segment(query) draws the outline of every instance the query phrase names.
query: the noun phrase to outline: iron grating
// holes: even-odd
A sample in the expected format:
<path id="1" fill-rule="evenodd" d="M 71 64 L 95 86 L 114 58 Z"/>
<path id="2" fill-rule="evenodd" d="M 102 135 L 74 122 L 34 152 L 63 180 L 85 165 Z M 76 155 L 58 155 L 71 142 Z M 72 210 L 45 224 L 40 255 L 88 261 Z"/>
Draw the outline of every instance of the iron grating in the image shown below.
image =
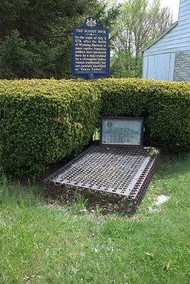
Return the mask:
<path id="1" fill-rule="evenodd" d="M 77 157 L 68 163 L 50 176 L 44 181 L 46 189 L 53 187 L 59 187 L 61 186 L 67 188 L 66 193 L 64 196 L 65 199 L 77 191 L 84 193 L 86 191 L 97 194 L 102 194 L 106 200 L 106 196 L 112 197 L 120 208 L 123 207 L 130 203 L 134 209 L 140 202 L 153 175 L 158 157 L 158 149 L 147 147 L 131 147 L 125 146 L 121 147 L 113 146 L 105 146 L 93 145 Z"/>

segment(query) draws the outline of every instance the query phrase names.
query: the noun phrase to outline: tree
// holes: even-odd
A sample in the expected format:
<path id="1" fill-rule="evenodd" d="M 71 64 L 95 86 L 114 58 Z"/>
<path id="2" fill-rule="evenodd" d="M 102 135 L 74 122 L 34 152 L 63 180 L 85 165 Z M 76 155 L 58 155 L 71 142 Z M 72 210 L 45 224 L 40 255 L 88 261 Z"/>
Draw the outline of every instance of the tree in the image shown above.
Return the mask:
<path id="1" fill-rule="evenodd" d="M 88 15 L 92 15 L 98 18 L 101 24 L 108 26 L 112 24 L 117 14 L 117 9 L 108 9 L 106 4 L 97 0 L 71 0 L 56 0 L 0 0 L 0 7 L 0 78 L 48 78 L 52 77 L 59 78 L 71 76 L 70 71 L 70 65 L 72 34 L 72 27 L 82 25 L 85 19 Z"/>
<path id="2" fill-rule="evenodd" d="M 118 17 L 117 23 L 114 30 L 115 36 L 113 47 L 114 52 L 113 53 L 111 68 L 112 74 L 117 77 L 123 76 L 123 71 L 126 76 L 140 76 L 141 74 L 142 57 L 141 53 L 143 49 L 156 39 L 171 25 L 172 21 L 172 17 L 168 8 L 161 8 L 160 4 L 160 0 L 154 0 L 151 5 L 148 0 L 129 0 L 122 4 L 119 19 Z M 121 72 L 119 71 L 124 70 Z"/>

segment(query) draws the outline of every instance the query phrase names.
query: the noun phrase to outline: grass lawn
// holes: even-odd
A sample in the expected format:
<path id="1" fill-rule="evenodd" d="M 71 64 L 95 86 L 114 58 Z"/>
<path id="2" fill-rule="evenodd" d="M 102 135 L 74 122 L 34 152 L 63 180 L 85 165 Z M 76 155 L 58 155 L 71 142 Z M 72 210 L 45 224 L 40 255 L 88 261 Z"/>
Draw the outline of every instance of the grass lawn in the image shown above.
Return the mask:
<path id="1" fill-rule="evenodd" d="M 190 154 L 185 159 L 167 160 L 159 165 L 159 168 L 136 214 L 131 218 L 116 214 L 102 215 L 98 208 L 95 212 L 90 213 L 84 210 L 84 203 L 80 200 L 71 207 L 45 203 L 38 194 L 39 189 L 33 186 L 24 191 L 17 187 L 9 184 L 2 178 L 0 190 L 0 283 L 28 283 L 41 284 L 45 283 L 76 284 L 85 283 L 108 284 L 116 283 L 121 284 L 147 284 L 162 283 L 181 284 L 190 283 L 190 267 L 189 262 L 190 240 L 189 236 L 190 218 L 189 204 L 190 196 Z M 154 206 L 155 197 L 162 194 L 170 196 L 169 200 L 158 208 Z M 152 210 L 148 209 L 151 205 Z"/>

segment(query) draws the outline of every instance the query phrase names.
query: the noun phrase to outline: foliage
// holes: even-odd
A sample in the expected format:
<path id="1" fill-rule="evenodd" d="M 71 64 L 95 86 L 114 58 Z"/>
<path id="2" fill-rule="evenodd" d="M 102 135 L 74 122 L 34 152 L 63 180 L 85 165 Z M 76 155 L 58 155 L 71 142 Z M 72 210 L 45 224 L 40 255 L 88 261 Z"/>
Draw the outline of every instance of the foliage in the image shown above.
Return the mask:
<path id="1" fill-rule="evenodd" d="M 130 77 L 141 77 L 142 51 L 148 45 L 155 40 L 170 26 L 172 22 L 172 18 L 168 8 L 161 8 L 159 0 L 152 1 L 150 5 L 150 1 L 144 0 L 126 0 L 121 7 L 120 14 L 112 32 L 115 35 L 113 41 L 113 54 L 111 62 L 111 72 L 112 76 L 117 77 L 123 77 L 121 76 Z"/>
<path id="2" fill-rule="evenodd" d="M 17 1 L 13 0 L 0 0 L 0 24 L 1 28 L 0 33 L 0 78 L 10 79 L 17 78 L 49 78 L 54 77 L 58 79 L 71 76 L 70 67 L 70 58 L 72 38 L 72 30 L 73 26 L 82 25 L 86 16 L 91 15 L 96 16 L 100 23 L 109 27 L 113 24 L 118 12 L 117 8 L 107 8 L 107 5 L 97 0 L 72 0 L 72 6 L 70 0 L 21 0 Z"/>
<path id="3" fill-rule="evenodd" d="M 33 176 L 39 173 L 46 165 L 60 160 L 74 152 L 79 152 L 92 138 L 94 131 L 98 124 L 100 115 L 121 116 L 141 116 L 145 118 L 146 126 L 146 130 L 145 141 L 146 145 L 152 145 L 172 150 L 179 151 L 190 150 L 190 83 L 167 82 L 150 80 L 134 79 L 104 79 L 92 81 L 76 80 L 52 80 L 16 80 L 12 81 L 4 80 L 0 81 L 0 163 L 6 173 L 10 173 L 18 175 L 28 175 Z"/>
<path id="4" fill-rule="evenodd" d="M 55 202 L 43 203 L 36 198 L 36 187 L 24 189 L 6 183 L 0 184 L 0 201 L 1 205 L 0 220 L 0 252 L 3 257 L 0 258 L 0 284 L 15 283 L 51 283 L 78 284 L 89 283 L 93 284 L 100 283 L 108 284 L 113 283 L 158 284 L 189 283 L 189 229 L 188 225 L 190 216 L 189 211 L 190 157 L 184 160 L 178 160 L 174 162 L 167 159 L 165 163 L 160 165 L 156 174 L 136 214 L 130 219 L 125 216 L 113 214 L 103 215 L 78 209 L 62 205 Z M 154 204 L 155 197 L 163 194 L 169 196 L 170 200 L 152 212 L 148 211 Z"/>
<path id="5" fill-rule="evenodd" d="M 135 68 L 135 59 L 133 55 L 132 55 L 130 51 L 120 51 L 119 54 L 116 55 L 116 54 L 112 57 L 111 58 L 111 65 L 110 72 L 112 76 L 112 77 L 121 78 L 131 77 L 134 78 L 138 76 L 140 76 L 141 70 L 140 66 L 137 71 Z"/>
<path id="6" fill-rule="evenodd" d="M 0 47 L 1 55 L 1 72 L 2 77 L 8 78 L 21 77 L 30 77 L 30 72 L 33 67 L 33 53 L 26 48 L 26 43 L 22 38 L 21 40 L 20 35 L 18 31 L 14 31 L 9 35 L 11 36 L 6 36 L 4 41 L 3 42 Z"/>
<path id="7" fill-rule="evenodd" d="M 57 81 L 53 80 L 30 80 L 0 81 L 0 112 L 1 116 L 0 131 L 0 154 L 1 165 L 6 173 L 21 175 L 23 174 L 33 176 L 42 171 L 43 167 L 48 164 L 62 159 L 72 153 L 80 151 L 91 139 L 95 129 L 99 113 L 99 101 L 97 93 L 87 82 L 79 83 L 71 81 Z"/>
<path id="8" fill-rule="evenodd" d="M 190 83 L 180 82 L 169 82 L 149 80 L 139 79 L 106 79 L 93 82 L 99 89 L 101 93 L 101 115 L 122 116 L 141 116 L 145 118 L 146 126 L 146 130 L 145 143 L 149 145 L 153 145 L 173 150 L 190 150 Z"/>

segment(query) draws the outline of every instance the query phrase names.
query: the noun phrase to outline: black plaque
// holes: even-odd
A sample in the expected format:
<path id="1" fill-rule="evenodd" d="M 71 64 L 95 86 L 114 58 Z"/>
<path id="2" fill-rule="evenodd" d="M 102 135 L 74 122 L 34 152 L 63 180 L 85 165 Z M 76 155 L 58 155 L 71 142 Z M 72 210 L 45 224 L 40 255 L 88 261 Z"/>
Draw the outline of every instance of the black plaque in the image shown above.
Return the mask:
<path id="1" fill-rule="evenodd" d="M 110 50 L 108 46 L 108 29 L 100 27 L 97 21 L 94 17 L 88 17 L 82 26 L 73 28 L 73 34 L 72 57 L 72 75 L 76 77 L 81 77 L 87 79 L 92 79 L 96 78 L 109 77 Z"/>
<path id="2" fill-rule="evenodd" d="M 136 118 L 132 117 L 128 118 L 124 117 L 115 118 L 111 117 L 103 117 L 101 120 L 101 132 L 100 143 L 103 145 L 115 145 L 142 146 L 143 144 L 144 121 L 144 119 L 142 118 Z"/>

